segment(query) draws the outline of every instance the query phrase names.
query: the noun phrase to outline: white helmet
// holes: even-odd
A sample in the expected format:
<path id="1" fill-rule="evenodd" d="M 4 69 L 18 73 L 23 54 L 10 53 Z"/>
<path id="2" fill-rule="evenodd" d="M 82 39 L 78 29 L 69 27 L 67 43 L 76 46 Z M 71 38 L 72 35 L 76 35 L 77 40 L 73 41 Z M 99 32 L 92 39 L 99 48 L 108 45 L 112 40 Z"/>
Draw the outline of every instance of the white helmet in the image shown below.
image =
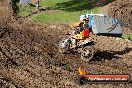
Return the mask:
<path id="1" fill-rule="evenodd" d="M 80 21 L 83 21 L 84 19 L 88 19 L 88 14 L 84 14 L 86 15 L 81 15 L 80 17 Z"/>

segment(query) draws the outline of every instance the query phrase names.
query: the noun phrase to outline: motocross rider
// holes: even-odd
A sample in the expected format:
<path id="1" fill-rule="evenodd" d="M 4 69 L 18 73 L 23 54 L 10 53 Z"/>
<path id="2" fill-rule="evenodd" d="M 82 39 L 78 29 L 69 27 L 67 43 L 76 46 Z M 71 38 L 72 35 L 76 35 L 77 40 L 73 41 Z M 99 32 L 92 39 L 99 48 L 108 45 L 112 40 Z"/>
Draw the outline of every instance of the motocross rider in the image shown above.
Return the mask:
<path id="1" fill-rule="evenodd" d="M 89 30 L 89 26 L 88 25 L 89 19 L 88 15 L 84 15 L 80 16 L 80 23 L 79 24 L 77 23 L 75 27 L 77 30 L 78 32 L 79 33 L 73 36 L 73 42 L 72 40 L 73 43 L 73 47 L 72 45 L 73 48 L 76 47 L 78 39 L 80 43 L 81 42 L 85 39 L 88 38 L 89 38 L 90 32 L 92 31 Z"/>

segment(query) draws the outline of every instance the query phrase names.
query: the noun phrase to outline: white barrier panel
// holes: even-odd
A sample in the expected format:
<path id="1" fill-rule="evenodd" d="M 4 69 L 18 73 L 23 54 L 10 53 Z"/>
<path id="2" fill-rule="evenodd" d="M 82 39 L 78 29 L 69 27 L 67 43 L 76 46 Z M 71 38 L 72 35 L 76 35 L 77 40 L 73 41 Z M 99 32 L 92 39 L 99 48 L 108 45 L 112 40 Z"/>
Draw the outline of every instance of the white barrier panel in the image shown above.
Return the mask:
<path id="1" fill-rule="evenodd" d="M 30 4 L 31 2 L 31 0 L 20 0 L 20 4 Z"/>
<path id="2" fill-rule="evenodd" d="M 122 34 L 122 29 L 118 20 L 117 19 L 104 16 L 94 16 L 93 14 L 92 23 L 92 29 L 94 34 Z"/>

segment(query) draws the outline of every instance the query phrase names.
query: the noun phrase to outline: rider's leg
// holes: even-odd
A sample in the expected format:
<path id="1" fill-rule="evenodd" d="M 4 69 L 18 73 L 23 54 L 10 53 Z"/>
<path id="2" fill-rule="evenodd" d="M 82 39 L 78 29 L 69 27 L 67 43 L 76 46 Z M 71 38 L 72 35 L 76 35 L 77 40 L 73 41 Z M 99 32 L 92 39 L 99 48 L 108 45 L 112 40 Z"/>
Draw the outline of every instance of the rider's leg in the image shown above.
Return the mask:
<path id="1" fill-rule="evenodd" d="M 72 42 L 72 46 L 70 47 L 75 48 L 76 46 L 76 39 L 73 39 Z"/>

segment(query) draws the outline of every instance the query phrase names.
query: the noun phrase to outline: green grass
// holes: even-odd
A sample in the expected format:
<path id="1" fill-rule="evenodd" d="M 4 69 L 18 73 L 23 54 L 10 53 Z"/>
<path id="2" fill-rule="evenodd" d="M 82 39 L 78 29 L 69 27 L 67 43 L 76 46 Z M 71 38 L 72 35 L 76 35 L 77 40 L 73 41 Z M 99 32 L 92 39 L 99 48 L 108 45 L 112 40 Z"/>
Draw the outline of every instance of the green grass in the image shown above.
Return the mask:
<path id="1" fill-rule="evenodd" d="M 55 10 L 57 11 L 53 13 L 49 13 L 39 14 L 34 18 L 33 18 L 35 22 L 41 23 L 45 22 L 56 23 L 71 23 L 69 24 L 79 21 L 79 18 L 82 13 L 83 15 L 83 11 L 90 13 L 91 13 L 91 11 L 94 13 L 98 13 L 98 8 L 88 5 L 87 0 L 41 0 L 40 5 L 48 9 L 49 10 Z"/>
<path id="2" fill-rule="evenodd" d="M 132 34 L 126 34 L 128 35 L 123 35 L 122 38 L 125 39 L 132 40 Z"/>
<path id="3" fill-rule="evenodd" d="M 33 11 L 35 8 L 35 7 L 28 5 L 19 5 L 18 3 L 19 9 L 18 17 L 19 16 L 20 16 L 24 17 L 29 15 L 33 13 Z"/>
<path id="4" fill-rule="evenodd" d="M 50 7 L 57 5 L 55 4 L 66 2 L 71 0 L 41 0 L 40 2 L 41 6 Z"/>
<path id="5" fill-rule="evenodd" d="M 62 12 L 63 13 L 59 12 L 58 13 L 54 13 L 50 14 L 51 13 L 47 14 L 49 13 L 45 14 L 41 14 L 35 17 L 34 19 L 36 22 L 40 22 L 40 23 L 45 22 L 52 23 L 50 22 L 54 23 L 52 22 L 59 23 L 72 23 L 73 21 L 77 21 L 79 14 L 80 13 L 76 13 L 72 12 L 74 13 L 70 12 L 72 13 Z"/>
<path id="6" fill-rule="evenodd" d="M 60 12 L 52 13 L 40 14 L 35 17 L 34 20 L 35 22 L 44 23 L 42 22 L 55 23 L 64 23 L 69 24 L 70 23 L 71 24 L 79 21 L 80 17 L 79 19 L 80 16 L 83 12 L 82 11 L 74 12 L 58 11 Z M 97 8 L 93 10 L 93 12 L 97 12 L 99 10 Z"/>
<path id="7" fill-rule="evenodd" d="M 98 8 L 95 8 L 97 7 L 91 4 L 93 3 L 89 4 L 91 3 L 87 3 L 87 0 L 40 0 L 40 6 L 41 6 L 47 9 L 47 12 L 44 12 L 46 11 L 42 11 L 42 13 L 40 13 L 38 12 L 35 16 L 34 15 L 32 19 L 36 22 L 39 23 L 47 22 L 54 23 L 70 23 L 70 24 L 75 22 L 80 20 L 79 19 L 79 18 L 82 13 L 83 15 L 83 11 L 90 13 L 92 11 L 94 13 L 98 13 Z M 18 15 L 23 17 L 26 16 L 30 15 L 33 11 L 34 11 L 35 7 L 32 7 L 28 5 L 20 6 L 19 4 L 19 10 L 20 10 Z M 48 11 L 50 11 L 53 10 L 55 11 L 53 13 L 49 13 Z"/>

